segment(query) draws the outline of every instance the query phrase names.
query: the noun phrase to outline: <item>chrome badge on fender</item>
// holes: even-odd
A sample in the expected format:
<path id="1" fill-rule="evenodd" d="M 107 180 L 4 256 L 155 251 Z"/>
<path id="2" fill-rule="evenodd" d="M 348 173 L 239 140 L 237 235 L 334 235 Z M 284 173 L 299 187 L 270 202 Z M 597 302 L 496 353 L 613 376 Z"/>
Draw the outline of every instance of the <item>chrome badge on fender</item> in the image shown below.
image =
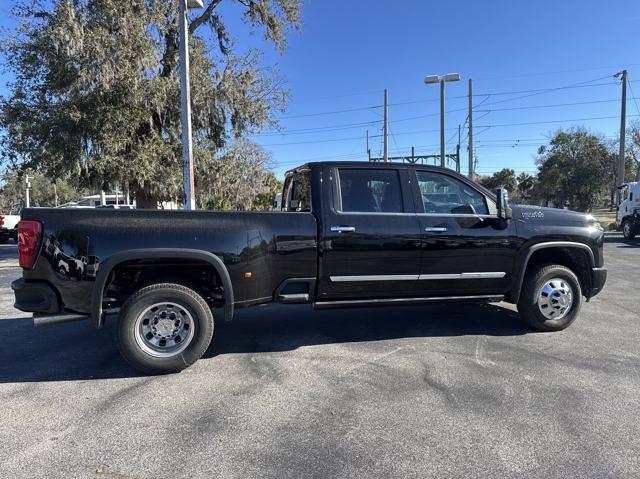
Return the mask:
<path id="1" fill-rule="evenodd" d="M 540 219 L 544 218 L 544 213 L 541 211 L 523 211 L 522 210 L 521 215 L 523 219 Z"/>

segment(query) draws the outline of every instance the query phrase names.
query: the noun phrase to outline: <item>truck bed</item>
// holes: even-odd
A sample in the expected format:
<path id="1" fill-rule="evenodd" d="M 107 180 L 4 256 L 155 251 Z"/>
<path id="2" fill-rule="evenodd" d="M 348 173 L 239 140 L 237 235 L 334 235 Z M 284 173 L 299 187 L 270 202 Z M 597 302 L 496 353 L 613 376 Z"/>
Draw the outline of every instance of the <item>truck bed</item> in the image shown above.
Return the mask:
<path id="1" fill-rule="evenodd" d="M 22 219 L 42 222 L 42 233 L 38 257 L 32 270 L 24 270 L 23 277 L 26 282 L 32 279 L 49 283 L 57 293 L 62 310 L 83 313 L 91 313 L 91 299 L 96 280 L 109 281 L 107 270 L 115 266 L 116 258 L 136 259 L 136 251 L 155 252 L 154 262 L 161 261 L 162 253 L 198 251 L 217 257 L 224 264 L 233 288 L 233 303 L 237 307 L 271 300 L 277 287 L 288 277 L 315 278 L 317 273 L 317 223 L 313 213 L 188 211 L 30 208 L 22 210 Z M 184 261 L 183 268 L 190 268 L 192 261 Z M 174 257 L 170 266 L 177 268 Z"/>

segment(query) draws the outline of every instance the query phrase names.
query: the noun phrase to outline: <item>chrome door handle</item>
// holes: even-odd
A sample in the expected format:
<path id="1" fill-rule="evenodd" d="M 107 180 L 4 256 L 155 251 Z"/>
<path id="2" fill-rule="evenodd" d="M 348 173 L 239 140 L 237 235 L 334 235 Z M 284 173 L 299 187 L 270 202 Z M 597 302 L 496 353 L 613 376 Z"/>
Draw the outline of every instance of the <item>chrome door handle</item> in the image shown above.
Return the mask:
<path id="1" fill-rule="evenodd" d="M 425 232 L 446 232 L 448 228 L 444 227 L 425 227 Z"/>
<path id="2" fill-rule="evenodd" d="M 355 232 L 357 228 L 350 226 L 333 226 L 330 228 L 332 232 L 346 233 L 347 232 Z"/>

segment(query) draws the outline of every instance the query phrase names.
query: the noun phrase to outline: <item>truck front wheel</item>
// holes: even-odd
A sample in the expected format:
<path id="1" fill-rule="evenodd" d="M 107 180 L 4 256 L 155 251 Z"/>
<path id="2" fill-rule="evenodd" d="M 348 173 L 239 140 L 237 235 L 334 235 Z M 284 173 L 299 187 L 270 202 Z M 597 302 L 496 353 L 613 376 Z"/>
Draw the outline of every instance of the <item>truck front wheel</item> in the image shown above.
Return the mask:
<path id="1" fill-rule="evenodd" d="M 624 238 L 630 240 L 634 239 L 636 235 L 636 230 L 635 232 L 634 226 L 631 221 L 627 220 L 623 221 L 622 229 Z"/>
<path id="2" fill-rule="evenodd" d="M 521 317 L 525 322 L 534 328 L 543 331 L 559 331 L 568 327 L 578 316 L 582 303 L 582 294 L 579 280 L 573 272 L 565 266 L 554 264 L 536 266 L 527 272 L 517 307 Z"/>
<path id="3" fill-rule="evenodd" d="M 169 283 L 160 283 L 145 287 L 137 291 L 126 301 L 121 310 L 116 332 L 117 345 L 122 355 L 133 368 L 146 374 L 162 374 L 178 372 L 188 367 L 202 357 L 211 342 L 214 326 L 214 320 L 211 310 L 203 298 L 191 289 L 179 284 Z"/>

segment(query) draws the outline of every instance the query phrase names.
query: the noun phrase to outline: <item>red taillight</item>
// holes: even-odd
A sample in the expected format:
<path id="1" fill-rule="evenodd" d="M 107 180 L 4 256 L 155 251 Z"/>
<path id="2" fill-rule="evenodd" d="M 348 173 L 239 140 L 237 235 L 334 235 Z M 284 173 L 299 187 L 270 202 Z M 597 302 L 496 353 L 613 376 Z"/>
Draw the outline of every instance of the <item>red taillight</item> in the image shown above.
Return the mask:
<path id="1" fill-rule="evenodd" d="M 29 269 L 33 267 L 37 256 L 41 233 L 41 223 L 37 221 L 25 220 L 21 220 L 18 224 L 18 241 L 19 261 L 20 267 Z"/>
<path id="2" fill-rule="evenodd" d="M 0 225 L 1 227 L 4 223 L 4 216 L 2 215 L 0 215 Z"/>

